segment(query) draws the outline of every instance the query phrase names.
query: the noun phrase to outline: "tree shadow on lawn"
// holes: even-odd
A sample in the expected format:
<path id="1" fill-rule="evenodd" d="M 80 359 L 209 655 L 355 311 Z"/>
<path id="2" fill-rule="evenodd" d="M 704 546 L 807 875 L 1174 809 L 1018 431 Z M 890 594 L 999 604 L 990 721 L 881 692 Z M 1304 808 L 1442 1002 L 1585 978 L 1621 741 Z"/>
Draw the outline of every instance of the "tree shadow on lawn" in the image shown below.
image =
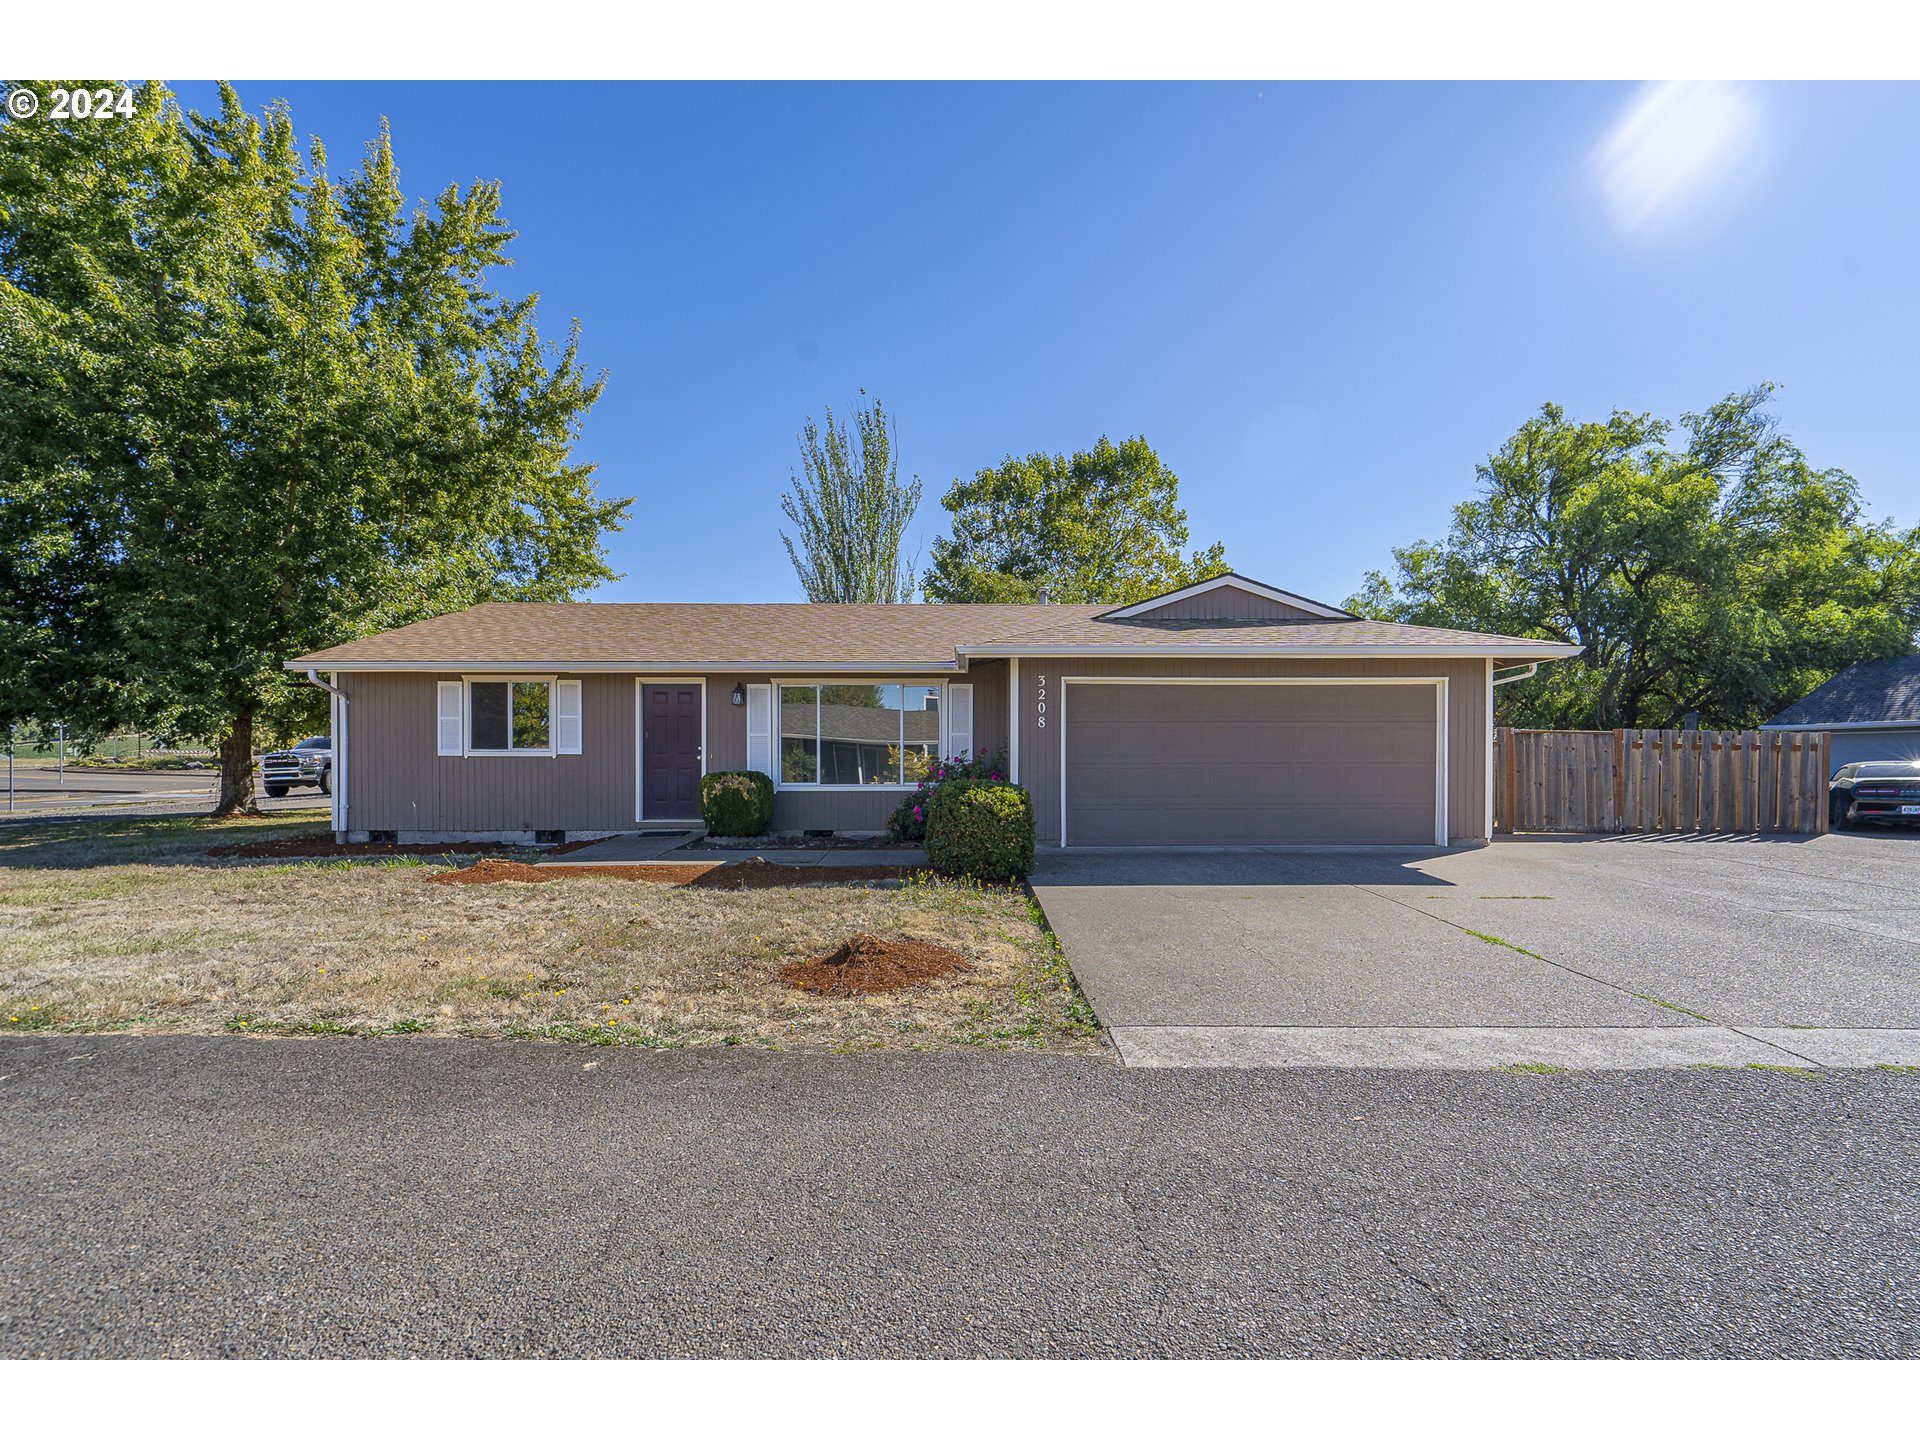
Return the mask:
<path id="1" fill-rule="evenodd" d="M 453 860 L 476 852 L 468 847 L 333 846 L 328 824 L 270 816 L 226 819 L 196 815 L 156 817 L 78 817 L 0 825 L 0 869 L 89 869 L 131 865 L 218 868 L 312 865 L 428 863 L 443 856 Z M 493 846 L 479 852 L 505 857 L 531 853 L 517 847 Z M 215 853 L 257 844 L 269 852 L 260 854 Z"/>

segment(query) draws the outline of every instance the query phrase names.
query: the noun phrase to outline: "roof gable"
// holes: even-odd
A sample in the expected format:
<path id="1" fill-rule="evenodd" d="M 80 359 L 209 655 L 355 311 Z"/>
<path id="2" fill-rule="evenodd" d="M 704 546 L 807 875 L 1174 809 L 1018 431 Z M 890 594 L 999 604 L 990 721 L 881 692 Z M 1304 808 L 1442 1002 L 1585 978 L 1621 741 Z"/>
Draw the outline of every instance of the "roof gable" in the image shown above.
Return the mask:
<path id="1" fill-rule="evenodd" d="M 1228 573 L 1102 613 L 1101 619 L 1118 620 L 1150 617 L 1155 620 L 1273 621 L 1358 618 L 1346 612 L 1228 571 Z"/>
<path id="2" fill-rule="evenodd" d="M 1853 665 L 1769 721 L 1769 727 L 1828 727 L 1858 725 L 1920 724 L 1920 655 Z"/>

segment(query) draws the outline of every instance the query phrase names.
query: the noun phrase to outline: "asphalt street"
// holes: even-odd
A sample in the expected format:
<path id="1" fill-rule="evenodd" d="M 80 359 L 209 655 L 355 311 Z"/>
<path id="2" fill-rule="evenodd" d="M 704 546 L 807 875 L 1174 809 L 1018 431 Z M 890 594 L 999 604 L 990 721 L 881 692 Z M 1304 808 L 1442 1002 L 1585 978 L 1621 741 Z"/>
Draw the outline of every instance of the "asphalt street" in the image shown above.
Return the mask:
<path id="1" fill-rule="evenodd" d="M 40 820 L 67 815 L 124 816 L 137 810 L 142 815 L 190 814 L 210 809 L 217 795 L 217 769 L 169 771 L 116 771 L 68 765 L 63 775 L 52 761 L 17 762 L 13 770 L 12 809 L 0 809 L 0 823 L 9 817 Z M 323 811 L 330 802 L 313 789 L 296 790 L 276 800 L 257 789 L 255 798 L 262 811 Z M 0 756 L 0 808 L 7 803 L 4 756 Z"/>
<path id="2" fill-rule="evenodd" d="M 32 1355 L 1327 1355 L 1910 1356 L 1920 1352 L 1920 1076 L 1889 1072 L 1644 1071 L 1567 1073 L 1124 1070 L 1102 1060 L 976 1055 L 825 1056 L 626 1051 L 506 1042 L 21 1036 L 0 1047 L 0 1354 Z"/>

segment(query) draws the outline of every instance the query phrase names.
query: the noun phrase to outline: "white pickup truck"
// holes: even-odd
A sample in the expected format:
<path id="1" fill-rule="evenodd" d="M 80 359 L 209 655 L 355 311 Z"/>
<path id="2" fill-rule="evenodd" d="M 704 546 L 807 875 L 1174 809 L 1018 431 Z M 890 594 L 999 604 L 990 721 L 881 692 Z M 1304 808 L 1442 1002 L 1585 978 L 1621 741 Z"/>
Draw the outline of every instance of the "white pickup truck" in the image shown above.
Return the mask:
<path id="1" fill-rule="evenodd" d="M 292 787 L 316 786 L 322 795 L 331 795 L 331 773 L 332 763 L 331 740 L 329 736 L 317 736 L 303 739 L 290 749 L 270 752 L 260 762 L 265 795 L 272 798 L 284 797 Z"/>

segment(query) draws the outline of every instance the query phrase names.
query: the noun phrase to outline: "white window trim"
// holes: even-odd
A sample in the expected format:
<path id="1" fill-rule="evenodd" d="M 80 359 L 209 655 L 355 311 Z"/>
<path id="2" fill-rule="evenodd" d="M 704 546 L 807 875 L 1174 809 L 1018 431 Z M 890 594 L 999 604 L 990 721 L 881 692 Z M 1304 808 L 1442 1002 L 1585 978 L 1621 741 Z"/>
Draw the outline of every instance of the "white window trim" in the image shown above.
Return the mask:
<path id="1" fill-rule="evenodd" d="M 1060 736 L 1058 773 L 1060 825 L 1058 843 L 1062 850 L 1069 848 L 1067 792 L 1067 702 L 1073 685 L 1171 685 L 1194 686 L 1221 685 L 1334 685 L 1338 686 L 1423 685 L 1435 688 L 1435 847 L 1446 848 L 1449 842 L 1448 794 L 1449 790 L 1448 742 L 1449 680 L 1444 676 L 1379 677 L 1373 676 L 1331 677 L 1189 677 L 1061 676 L 1058 715 Z M 1492 736 L 1489 728 L 1486 739 L 1490 765 Z"/>
<path id="2" fill-rule="evenodd" d="M 776 792 L 789 791 L 803 793 L 910 793 L 918 788 L 918 783 L 837 784 L 786 782 L 781 778 L 781 688 L 854 684 L 911 686 L 938 689 L 939 695 L 942 749 L 946 738 L 947 708 L 947 686 L 945 682 L 934 682 L 924 676 L 913 678 L 872 678 L 865 676 L 838 676 L 824 679 L 800 678 L 773 678 L 771 736 L 773 779 Z M 819 704 L 816 698 L 816 769 L 821 741 L 819 734 Z"/>
<path id="3" fill-rule="evenodd" d="M 643 825 L 661 825 L 701 819 L 699 790 L 697 781 L 693 816 L 672 819 L 657 817 L 650 820 L 645 816 L 644 787 L 645 767 L 644 748 L 644 688 L 649 685 L 696 684 L 700 689 L 699 710 L 700 714 L 699 777 L 709 774 L 708 705 L 707 681 L 704 676 L 677 676 L 644 674 L 635 677 L 634 687 L 635 797 L 635 823 Z"/>
<path id="4" fill-rule="evenodd" d="M 462 722 L 463 758 L 552 758 L 556 755 L 555 692 L 557 674 L 462 674 L 463 708 Z M 474 683 L 545 683 L 548 688 L 548 744 L 542 748 L 481 749 L 474 746 L 471 733 L 474 711 L 471 690 Z M 509 697 L 509 740 L 512 732 L 511 691 Z"/>

